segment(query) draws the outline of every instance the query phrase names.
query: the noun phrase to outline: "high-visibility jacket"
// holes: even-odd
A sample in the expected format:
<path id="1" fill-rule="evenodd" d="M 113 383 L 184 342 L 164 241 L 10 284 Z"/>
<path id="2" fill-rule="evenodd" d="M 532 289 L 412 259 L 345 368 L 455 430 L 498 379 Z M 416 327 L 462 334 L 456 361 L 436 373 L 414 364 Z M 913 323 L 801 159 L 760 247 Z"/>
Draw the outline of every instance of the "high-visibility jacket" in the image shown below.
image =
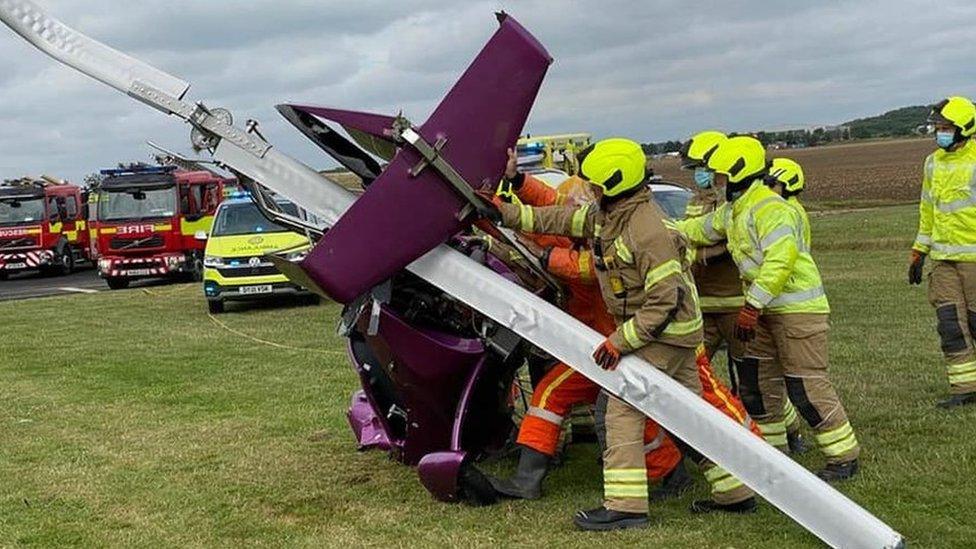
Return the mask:
<path id="1" fill-rule="evenodd" d="M 928 254 L 935 260 L 967 262 L 976 262 L 976 142 L 969 140 L 964 145 L 952 153 L 939 148 L 925 159 L 920 205 L 919 226 L 913 249 Z"/>
<path id="2" fill-rule="evenodd" d="M 811 249 L 812 241 L 811 232 L 811 228 L 808 215 L 804 207 L 795 195 L 786 199 L 787 203 L 794 207 L 798 212 L 802 226 L 803 241 L 807 249 Z"/>
<path id="3" fill-rule="evenodd" d="M 654 341 L 682 347 L 698 348 L 702 340 L 702 321 L 696 289 L 691 278 L 685 241 L 674 225 L 651 199 L 650 190 L 642 190 L 630 196 L 617 200 L 604 210 L 594 204 L 575 207 L 555 206 L 536 208 L 527 205 L 502 204 L 500 208 L 505 226 L 528 232 L 565 235 L 591 239 L 597 268 L 597 276 L 604 300 L 618 327 L 609 337 L 612 344 L 623 352 L 632 352 Z"/>
<path id="4" fill-rule="evenodd" d="M 723 241 L 715 245 L 698 249 L 692 268 L 693 278 L 697 287 L 702 313 L 720 313 L 737 311 L 744 303 L 743 288 L 738 268 L 726 247 L 726 243 Z M 712 190 L 698 190 L 686 206 L 685 218 L 701 217 L 715 210 L 720 205 L 719 194 Z"/>
<path id="5" fill-rule="evenodd" d="M 804 241 L 800 214 L 781 197 L 758 180 L 738 199 L 731 203 L 726 203 L 704 217 L 682 220 L 677 225 L 695 245 L 710 245 L 725 239 L 744 281 L 748 287 L 745 294 L 747 303 L 770 314 L 785 313 L 829 313 L 829 307 L 819 271 Z"/>

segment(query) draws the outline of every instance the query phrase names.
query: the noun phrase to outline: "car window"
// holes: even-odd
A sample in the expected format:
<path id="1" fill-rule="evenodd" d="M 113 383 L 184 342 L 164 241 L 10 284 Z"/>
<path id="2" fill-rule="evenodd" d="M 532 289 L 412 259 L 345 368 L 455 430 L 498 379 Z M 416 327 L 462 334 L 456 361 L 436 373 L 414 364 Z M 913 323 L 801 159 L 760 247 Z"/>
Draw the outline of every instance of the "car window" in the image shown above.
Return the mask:
<path id="1" fill-rule="evenodd" d="M 684 215 L 686 207 L 692 195 L 689 191 L 675 188 L 666 190 L 655 190 L 652 194 L 653 199 L 658 203 L 668 216 L 675 219 L 681 219 Z"/>

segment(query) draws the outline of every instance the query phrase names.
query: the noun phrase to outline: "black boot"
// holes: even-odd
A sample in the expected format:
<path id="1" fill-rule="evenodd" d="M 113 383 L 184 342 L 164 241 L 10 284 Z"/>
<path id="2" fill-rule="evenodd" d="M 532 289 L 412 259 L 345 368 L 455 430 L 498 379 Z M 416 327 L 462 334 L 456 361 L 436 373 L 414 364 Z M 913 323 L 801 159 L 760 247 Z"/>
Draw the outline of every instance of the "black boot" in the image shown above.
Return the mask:
<path id="1" fill-rule="evenodd" d="M 943 409 L 949 409 L 970 404 L 976 404 L 976 392 L 969 392 L 971 393 L 957 394 L 952 396 L 944 400 L 937 402 L 936 406 Z"/>
<path id="2" fill-rule="evenodd" d="M 787 432 L 787 438 L 790 454 L 795 455 L 803 454 L 808 451 L 809 447 L 807 444 L 805 439 L 799 431 L 791 432 Z"/>
<path id="3" fill-rule="evenodd" d="M 683 462 L 679 462 L 673 470 L 666 475 L 660 485 L 650 492 L 650 501 L 661 501 L 679 497 L 693 486 L 694 482 L 688 473 Z"/>
<path id="4" fill-rule="evenodd" d="M 590 531 L 603 531 L 645 527 L 649 521 L 646 513 L 633 513 L 610 510 L 602 506 L 595 509 L 578 511 L 574 517 L 574 523 L 579 529 Z"/>
<path id="5" fill-rule="evenodd" d="M 826 482 L 835 482 L 849 479 L 855 476 L 858 472 L 859 468 L 858 461 L 855 459 L 846 463 L 834 464 L 828 464 L 820 471 L 816 473 L 818 477 Z"/>
<path id="6" fill-rule="evenodd" d="M 550 457 L 529 447 L 522 446 L 518 464 L 514 475 L 507 479 L 489 477 L 489 481 L 494 489 L 502 496 L 511 498 L 532 500 L 541 498 L 541 484 L 547 473 Z"/>
<path id="7" fill-rule="evenodd" d="M 714 512 L 723 512 L 737 514 L 744 514 L 756 512 L 757 504 L 754 496 L 742 501 L 730 504 L 721 504 L 709 499 L 697 500 L 692 503 L 689 509 L 693 514 L 702 514 Z"/>

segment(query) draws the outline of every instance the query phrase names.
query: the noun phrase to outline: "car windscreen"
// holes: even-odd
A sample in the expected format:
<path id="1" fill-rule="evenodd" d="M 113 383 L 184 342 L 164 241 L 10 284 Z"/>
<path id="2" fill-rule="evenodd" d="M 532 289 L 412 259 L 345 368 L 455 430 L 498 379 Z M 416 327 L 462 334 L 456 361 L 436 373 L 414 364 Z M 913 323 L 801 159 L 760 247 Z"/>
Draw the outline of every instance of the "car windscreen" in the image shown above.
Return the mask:
<path id="1" fill-rule="evenodd" d="M 221 207 L 214 221 L 211 236 L 223 236 L 262 233 L 288 232 L 289 229 L 269 220 L 261 213 L 253 202 L 236 204 L 226 204 Z M 279 202 L 278 205 L 284 213 L 298 217 L 297 207 L 291 202 Z"/>
<path id="2" fill-rule="evenodd" d="M 684 217 L 686 207 L 692 195 L 689 191 L 674 189 L 676 190 L 655 190 L 652 194 L 654 200 L 658 203 L 668 216 L 674 219 L 680 219 Z"/>
<path id="3" fill-rule="evenodd" d="M 35 198 L 0 198 L 0 225 L 7 226 L 24 224 L 29 223 L 39 223 L 45 220 L 45 216 L 44 201 L 43 197 Z"/>
<path id="4" fill-rule="evenodd" d="M 98 214 L 98 219 L 102 221 L 144 220 L 148 219 L 169 218 L 175 215 L 176 209 L 176 197 L 175 186 L 163 187 L 164 188 L 104 190 L 99 193 Z"/>

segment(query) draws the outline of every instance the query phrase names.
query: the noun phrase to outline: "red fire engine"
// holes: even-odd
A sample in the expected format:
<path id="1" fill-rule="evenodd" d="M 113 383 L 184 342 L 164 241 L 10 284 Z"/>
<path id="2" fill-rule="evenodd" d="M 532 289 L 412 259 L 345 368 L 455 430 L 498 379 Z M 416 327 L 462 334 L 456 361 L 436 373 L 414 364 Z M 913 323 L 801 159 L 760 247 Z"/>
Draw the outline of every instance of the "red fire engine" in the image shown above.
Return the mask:
<path id="1" fill-rule="evenodd" d="M 184 171 L 172 166 L 159 167 L 135 167 L 102 171 L 103 179 L 95 190 L 92 242 L 97 258 L 98 272 L 112 289 L 126 288 L 133 279 L 169 277 L 202 280 L 203 253 L 216 208 L 223 198 L 223 186 L 232 182 L 208 171 Z"/>
<path id="2" fill-rule="evenodd" d="M 90 259 L 89 250 L 89 236 L 86 226 L 86 202 L 80 187 L 45 176 L 40 179 L 27 178 L 2 182 L 0 186 L 0 280 L 12 273 L 27 270 L 39 270 L 46 273 L 68 274 L 72 272 L 77 264 Z"/>

